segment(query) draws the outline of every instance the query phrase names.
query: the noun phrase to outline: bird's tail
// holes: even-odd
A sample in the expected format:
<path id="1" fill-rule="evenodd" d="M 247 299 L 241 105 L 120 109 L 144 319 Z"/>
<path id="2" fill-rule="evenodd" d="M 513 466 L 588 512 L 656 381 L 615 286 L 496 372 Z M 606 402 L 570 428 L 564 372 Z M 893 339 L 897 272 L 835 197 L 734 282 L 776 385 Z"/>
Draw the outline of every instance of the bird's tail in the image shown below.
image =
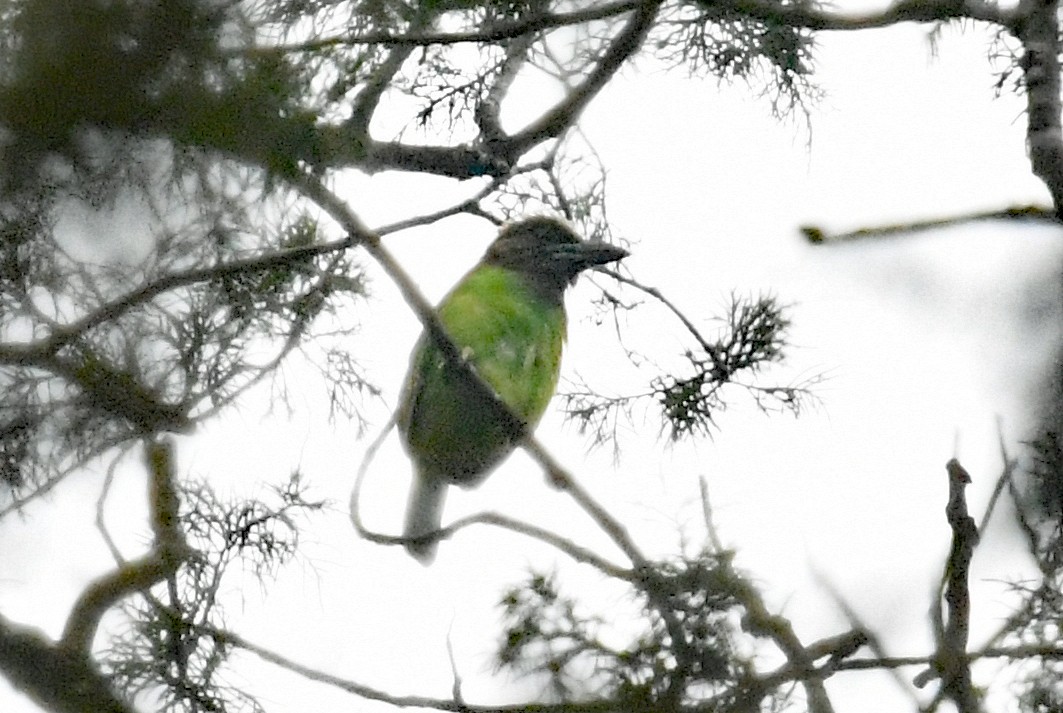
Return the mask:
<path id="1" fill-rule="evenodd" d="M 443 510 L 448 484 L 444 479 L 436 477 L 427 477 L 421 473 L 415 473 L 411 487 L 407 506 L 404 533 L 404 537 L 411 538 L 423 536 L 440 529 Z M 435 557 L 438 539 L 425 543 L 409 543 L 405 545 L 408 553 L 426 566 L 432 563 Z"/>

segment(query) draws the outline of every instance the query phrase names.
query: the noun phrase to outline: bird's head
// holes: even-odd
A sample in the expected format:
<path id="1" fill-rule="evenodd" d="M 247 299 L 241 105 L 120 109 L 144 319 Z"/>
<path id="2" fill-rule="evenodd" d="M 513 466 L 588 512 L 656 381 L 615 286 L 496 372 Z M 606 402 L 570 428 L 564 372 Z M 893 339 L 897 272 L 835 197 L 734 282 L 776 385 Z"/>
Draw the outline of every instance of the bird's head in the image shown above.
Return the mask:
<path id="1" fill-rule="evenodd" d="M 583 240 L 564 223 L 551 217 L 534 217 L 505 226 L 484 256 L 484 263 L 502 267 L 519 272 L 526 277 L 537 290 L 560 297 L 566 286 L 574 283 L 579 274 L 589 268 L 622 259 L 629 254 L 626 250 L 606 243 Z"/>

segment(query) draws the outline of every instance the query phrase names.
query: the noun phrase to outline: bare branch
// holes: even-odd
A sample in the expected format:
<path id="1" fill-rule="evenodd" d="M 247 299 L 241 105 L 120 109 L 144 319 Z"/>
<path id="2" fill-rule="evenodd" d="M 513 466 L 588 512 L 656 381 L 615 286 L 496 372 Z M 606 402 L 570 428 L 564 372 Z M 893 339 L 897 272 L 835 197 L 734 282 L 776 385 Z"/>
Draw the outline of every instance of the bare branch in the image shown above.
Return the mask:
<path id="1" fill-rule="evenodd" d="M 548 704 L 477 705 L 465 701 L 438 699 L 420 696 L 396 695 L 347 679 L 306 666 L 267 648 L 255 644 L 238 634 L 209 627 L 199 627 L 203 633 L 211 635 L 223 643 L 237 647 L 254 655 L 262 660 L 299 675 L 309 680 L 333 687 L 367 700 L 381 701 L 397 707 L 415 707 L 446 711 L 478 713 L 606 713 L 612 709 L 609 701 L 571 702 Z"/>
<path id="2" fill-rule="evenodd" d="M 944 580 L 944 599 L 948 612 L 942 638 L 929 670 L 917 676 L 914 682 L 917 687 L 921 687 L 934 677 L 940 676 L 942 684 L 939 694 L 952 700 L 961 713 L 976 713 L 982 710 L 980 701 L 972 683 L 967 648 L 970 617 L 970 596 L 968 582 L 970 564 L 979 536 L 974 520 L 969 516 L 965 496 L 965 488 L 971 481 L 970 476 L 954 457 L 946 464 L 949 486 L 949 499 L 946 508 L 946 517 L 953 531 L 951 550 L 945 565 Z"/>
<path id="3" fill-rule="evenodd" d="M 860 228 L 855 230 L 837 233 L 832 233 L 823 227 L 816 225 L 804 225 L 799 228 L 805 240 L 814 245 L 842 243 L 857 240 L 898 237 L 904 237 L 924 231 L 965 225 L 969 223 L 996 220 L 1051 224 L 1058 223 L 1058 218 L 1054 209 L 1035 205 L 1021 205 L 997 210 L 981 211 L 960 215 Z"/>
<path id="4" fill-rule="evenodd" d="M 388 52 L 387 57 L 364 83 L 359 92 L 352 110 L 351 118 L 344 128 L 349 137 L 364 141 L 369 137 L 369 124 L 381 98 L 416 46 L 415 44 L 392 46 Z M 421 12 L 415 26 L 411 29 L 415 34 L 427 21 L 427 13 Z"/>
<path id="5" fill-rule="evenodd" d="M 135 708 L 115 694 L 106 678 L 102 676 L 86 653 L 51 643 L 40 632 L 19 626 L 0 616 L 0 668 L 15 688 L 25 693 L 40 706 L 55 713 L 136 713 Z"/>
<path id="6" fill-rule="evenodd" d="M 505 138 L 500 119 L 502 104 L 512 85 L 526 61 L 527 54 L 536 40 L 536 34 L 530 33 L 513 39 L 505 49 L 505 58 L 486 94 L 477 105 L 474 118 L 480 131 L 480 141 L 489 146 Z"/>
<path id="7" fill-rule="evenodd" d="M 509 139 L 511 152 L 520 153 L 548 138 L 555 138 L 571 125 L 587 105 L 594 98 L 626 61 L 639 50 L 643 41 L 650 30 L 663 0 L 645 0 L 637 5 L 622 31 L 610 41 L 609 46 L 583 81 L 572 90 L 565 99 L 546 112 L 537 120 Z"/>
<path id="8" fill-rule="evenodd" d="M 69 615 L 60 644 L 63 648 L 87 657 L 103 614 L 129 594 L 146 590 L 174 573 L 190 553 L 180 528 L 178 514 L 180 503 L 176 490 L 173 445 L 169 440 L 148 442 L 145 446 L 149 480 L 149 504 L 154 541 L 151 552 L 139 559 L 119 564 L 113 571 L 96 579 L 83 590 Z"/>
<path id="9" fill-rule="evenodd" d="M 615 17 L 631 11 L 643 4 L 643 0 L 621 0 L 617 2 L 596 5 L 564 13 L 555 13 L 548 11 L 533 13 L 515 20 L 493 24 L 483 28 L 458 32 L 413 32 L 398 34 L 386 31 L 345 34 L 315 39 L 300 43 L 238 50 L 234 53 L 269 54 L 299 52 L 313 52 L 338 46 L 353 45 L 407 45 L 420 46 L 474 43 L 492 43 L 559 28 Z"/>
<path id="10" fill-rule="evenodd" d="M 1063 217 L 1063 128 L 1061 124 L 1060 81 L 1060 30 L 1058 14 L 1059 0 L 1021 0 L 1015 10 L 1017 20 L 1013 29 L 1022 43 L 1025 53 L 1020 63 L 1024 71 L 1024 82 L 1027 99 L 1027 146 L 1033 171 L 1046 185 L 1052 196 L 1057 216 Z"/>
<path id="11" fill-rule="evenodd" d="M 915 665 L 927 665 L 930 661 L 930 657 L 909 657 L 905 658 L 889 657 L 880 639 L 866 623 L 856 610 L 834 585 L 820 572 L 814 569 L 812 573 L 817 583 L 827 591 L 834 603 L 842 612 L 856 631 L 864 633 L 866 646 L 874 653 L 874 657 L 856 660 L 852 659 L 836 662 L 835 670 L 870 668 L 882 668 L 888 671 L 900 690 L 917 702 L 913 689 L 906 679 L 899 674 L 896 669 L 902 666 Z M 881 666 L 871 665 L 871 662 L 881 662 Z"/>
<path id="12" fill-rule="evenodd" d="M 72 323 L 56 328 L 48 339 L 26 345 L 0 345 L 0 363 L 21 364 L 45 358 L 93 328 L 112 320 L 160 295 L 180 287 L 243 274 L 260 272 L 276 267 L 284 267 L 309 257 L 350 249 L 352 243 L 348 238 L 338 241 L 279 249 L 262 255 L 200 268 L 195 268 L 169 273 L 139 287 L 116 299 L 102 305 L 91 313 Z"/>
<path id="13" fill-rule="evenodd" d="M 648 285 L 628 277 L 608 268 L 600 268 L 603 272 L 619 282 L 629 285 L 647 294 L 665 306 L 679 321 L 706 353 L 713 353 L 718 347 L 708 341 L 684 313 L 656 287 Z"/>
<path id="14" fill-rule="evenodd" d="M 729 10 L 754 18 L 815 30 L 851 31 L 886 27 L 905 22 L 936 22 L 952 19 L 972 19 L 1009 27 L 1015 22 L 1014 14 L 996 3 L 979 0 L 900 0 L 881 10 L 874 10 L 863 13 L 844 13 L 828 11 L 813 3 L 791 3 L 783 4 L 767 0 L 699 0 L 699 4 L 712 9 Z"/>
<path id="15" fill-rule="evenodd" d="M 1004 489 L 1012 483 L 1015 472 L 1018 468 L 1019 463 L 1017 459 L 1011 459 L 1008 454 L 1002 425 L 998 417 L 997 421 L 998 431 L 998 441 L 1003 465 L 1001 473 L 998 477 L 989 501 L 986 506 L 985 511 L 977 528 L 978 532 L 985 532 L 987 526 L 1000 496 Z"/>
<path id="16" fill-rule="evenodd" d="M 822 675 L 816 671 L 815 662 L 817 652 L 811 651 L 802 644 L 789 620 L 780 615 L 772 614 L 757 590 L 748 584 L 740 588 L 739 597 L 746 609 L 747 615 L 747 626 L 753 633 L 770 638 L 781 650 L 794 670 L 794 679 L 799 680 L 805 689 L 810 713 L 829 713 L 834 710 L 823 684 Z M 865 641 L 862 637 L 857 648 Z"/>

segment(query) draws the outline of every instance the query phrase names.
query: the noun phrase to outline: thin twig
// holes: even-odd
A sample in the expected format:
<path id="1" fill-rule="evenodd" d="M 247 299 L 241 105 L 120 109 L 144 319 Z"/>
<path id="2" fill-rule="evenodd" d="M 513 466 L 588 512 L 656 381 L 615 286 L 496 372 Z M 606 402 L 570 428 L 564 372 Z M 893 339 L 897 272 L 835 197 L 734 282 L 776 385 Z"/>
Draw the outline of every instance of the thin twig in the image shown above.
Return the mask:
<path id="1" fill-rule="evenodd" d="M 707 481 L 704 476 L 699 476 L 698 481 L 702 511 L 703 519 L 703 523 L 706 529 L 706 533 L 714 552 L 719 554 L 724 552 L 724 548 L 714 523 Z"/>
<path id="2" fill-rule="evenodd" d="M 1003 431 L 1003 425 L 999 415 L 997 419 L 998 440 L 1003 466 L 1001 473 L 997 480 L 978 527 L 978 532 L 985 532 L 986 528 L 1000 496 L 1006 486 L 1012 481 L 1014 473 L 1018 466 L 1018 461 L 1009 457 Z"/>
<path id="3" fill-rule="evenodd" d="M 598 271 L 608 275 L 617 281 L 635 288 L 652 297 L 659 302 L 674 315 L 694 338 L 706 353 L 712 355 L 717 351 L 717 347 L 709 342 L 682 311 L 656 287 L 646 285 L 632 278 L 627 277 L 616 271 L 606 268 L 602 268 Z"/>
<path id="4" fill-rule="evenodd" d="M 116 457 L 112 461 L 107 470 L 100 494 L 97 500 L 96 508 L 95 525 L 116 564 L 122 565 L 126 562 L 112 537 L 105 521 L 105 505 L 110 493 L 117 467 L 125 451 L 132 447 L 131 443 L 123 446 Z"/>
<path id="5" fill-rule="evenodd" d="M 888 662 L 892 664 L 881 666 L 889 671 L 898 688 L 917 702 L 915 695 L 909 683 L 896 669 L 904 665 L 927 665 L 931 657 L 905 658 L 891 657 L 878 637 L 844 596 L 821 572 L 813 568 L 812 575 L 819 586 L 823 588 L 846 617 L 855 630 L 863 632 L 866 638 L 865 643 L 875 655 L 875 661 Z M 865 663 L 873 659 L 851 660 L 840 662 L 835 669 L 840 670 L 865 667 Z M 906 663 L 893 665 L 892 662 L 904 661 Z"/>

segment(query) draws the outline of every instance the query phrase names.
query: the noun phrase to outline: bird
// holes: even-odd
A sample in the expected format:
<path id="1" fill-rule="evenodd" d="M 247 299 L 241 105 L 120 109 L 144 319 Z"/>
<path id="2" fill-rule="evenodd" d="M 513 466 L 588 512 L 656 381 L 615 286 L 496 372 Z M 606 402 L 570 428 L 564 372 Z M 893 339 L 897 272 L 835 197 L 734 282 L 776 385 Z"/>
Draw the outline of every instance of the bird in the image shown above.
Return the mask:
<path id="1" fill-rule="evenodd" d="M 497 394 L 497 398 L 476 381 L 467 367 L 446 358 L 427 329 L 414 347 L 395 419 L 414 472 L 405 515 L 403 543 L 412 556 L 427 566 L 434 560 L 438 542 L 429 535 L 439 530 L 447 491 L 452 484 L 468 489 L 477 486 L 514 450 L 525 433 L 535 429 L 557 386 L 566 327 L 563 293 L 586 269 L 623 259 L 629 252 L 605 242 L 583 240 L 564 221 L 548 216 L 535 216 L 505 225 L 477 264 L 450 290 L 437 307 L 438 320 L 468 367 Z"/>

